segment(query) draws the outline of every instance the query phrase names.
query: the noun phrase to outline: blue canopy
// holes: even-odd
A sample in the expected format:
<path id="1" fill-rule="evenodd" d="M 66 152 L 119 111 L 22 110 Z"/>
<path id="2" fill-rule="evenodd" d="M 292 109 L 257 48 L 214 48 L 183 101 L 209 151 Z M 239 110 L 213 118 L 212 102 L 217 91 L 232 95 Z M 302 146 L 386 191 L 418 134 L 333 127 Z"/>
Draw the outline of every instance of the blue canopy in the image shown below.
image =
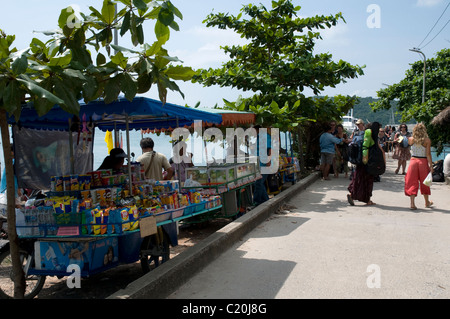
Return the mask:
<path id="1" fill-rule="evenodd" d="M 98 129 L 104 131 L 117 129 L 122 130 L 126 130 L 126 121 L 128 116 L 128 125 L 130 130 L 148 129 L 152 130 L 167 129 L 187 126 L 191 126 L 195 120 L 200 120 L 209 124 L 222 124 L 222 115 L 219 113 L 176 105 L 167 102 L 163 105 L 161 101 L 144 97 L 137 97 L 131 102 L 124 98 L 119 98 L 119 100 L 109 104 L 105 104 L 102 100 L 93 101 L 86 104 L 82 102 L 78 116 L 80 120 L 92 121 Z M 14 116 L 9 119 L 9 124 L 16 124 L 22 127 L 37 129 L 58 130 L 69 130 L 69 119 L 73 119 L 74 115 L 67 112 L 57 105 L 52 108 L 48 113 L 43 116 L 39 117 L 34 108 L 28 105 L 23 108 L 19 122 L 15 121 Z"/>

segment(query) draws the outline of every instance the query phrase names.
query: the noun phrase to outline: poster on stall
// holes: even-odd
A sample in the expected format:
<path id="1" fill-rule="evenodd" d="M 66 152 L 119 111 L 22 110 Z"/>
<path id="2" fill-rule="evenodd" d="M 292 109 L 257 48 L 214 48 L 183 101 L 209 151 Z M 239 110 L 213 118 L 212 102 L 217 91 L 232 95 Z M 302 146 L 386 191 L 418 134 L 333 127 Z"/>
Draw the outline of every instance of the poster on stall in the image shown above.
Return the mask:
<path id="1" fill-rule="evenodd" d="M 34 244 L 34 255 L 36 263 L 35 266 L 37 270 L 53 270 L 61 272 L 65 272 L 70 265 L 78 265 L 81 271 L 91 271 L 109 267 L 115 265 L 119 262 L 118 237 L 111 237 L 109 238 L 83 240 L 61 241 L 36 241 Z"/>
<path id="2" fill-rule="evenodd" d="M 14 141 L 15 173 L 18 180 L 19 187 L 40 190 L 50 190 L 51 180 L 51 176 L 63 176 L 72 174 L 71 170 L 70 151 L 69 133 L 64 131 L 54 131 L 18 128 L 16 124 L 13 129 Z M 83 174 L 92 170 L 93 166 L 93 136 L 88 136 L 82 133 L 72 132 L 73 138 L 74 174 Z"/>

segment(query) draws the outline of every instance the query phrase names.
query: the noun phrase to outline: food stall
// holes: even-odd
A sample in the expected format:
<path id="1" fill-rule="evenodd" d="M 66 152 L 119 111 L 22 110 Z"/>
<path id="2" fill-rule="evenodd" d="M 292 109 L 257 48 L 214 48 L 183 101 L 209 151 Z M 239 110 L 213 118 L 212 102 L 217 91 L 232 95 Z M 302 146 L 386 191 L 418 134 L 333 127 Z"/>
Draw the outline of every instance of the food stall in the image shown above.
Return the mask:
<path id="1" fill-rule="evenodd" d="M 39 278 L 40 283 L 32 294 L 37 294 L 42 287 L 45 276 L 71 276 L 73 265 L 78 265 L 81 277 L 88 277 L 121 264 L 141 261 L 142 270 L 147 271 L 169 259 L 170 245 L 177 246 L 177 233 L 176 222 L 211 212 L 222 210 L 224 187 L 233 189 L 233 185 L 214 183 L 214 189 L 222 191 L 212 192 L 197 188 L 182 188 L 178 181 L 160 181 L 146 180 L 140 164 L 131 162 L 129 148 L 129 130 L 146 128 L 159 129 L 164 128 L 189 127 L 199 118 L 207 125 L 220 125 L 223 121 L 221 114 L 183 107 L 146 98 L 139 97 L 130 102 L 125 99 L 106 105 L 100 100 L 81 105 L 79 116 L 67 113 L 57 106 L 44 116 L 38 116 L 33 108 L 24 107 L 20 120 L 16 122 L 13 117 L 9 121 L 13 126 L 13 137 L 17 162 L 16 171 L 20 187 L 40 187 L 45 196 L 28 204 L 22 209 L 17 211 L 17 231 L 26 251 L 29 262 L 26 271 L 27 278 Z M 93 171 L 92 162 L 93 132 L 95 127 L 101 130 L 123 130 L 127 131 L 128 165 L 118 174 L 109 170 Z M 64 147 L 61 141 L 50 142 L 46 140 L 45 146 L 21 147 L 33 134 L 38 135 L 52 130 L 52 136 L 59 132 L 68 137 Z M 248 176 L 239 176 L 234 182 L 246 180 L 249 185 Z M 49 158 L 49 154 L 54 156 L 55 163 Z M 28 143 L 37 143 L 35 138 Z M 40 174 L 35 174 L 38 167 Z"/>

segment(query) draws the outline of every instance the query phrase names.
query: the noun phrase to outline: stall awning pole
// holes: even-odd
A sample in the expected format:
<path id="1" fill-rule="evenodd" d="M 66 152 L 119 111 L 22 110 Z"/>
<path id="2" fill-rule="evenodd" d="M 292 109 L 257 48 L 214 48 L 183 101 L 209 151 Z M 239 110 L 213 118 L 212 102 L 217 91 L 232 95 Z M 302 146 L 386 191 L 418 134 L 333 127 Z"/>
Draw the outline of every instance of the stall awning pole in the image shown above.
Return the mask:
<path id="1" fill-rule="evenodd" d="M 127 150 L 128 167 L 129 185 L 129 190 L 130 196 L 133 196 L 132 182 L 131 169 L 130 150 L 130 144 L 129 125 L 129 117 L 127 113 L 126 118 L 126 132 Z"/>
<path id="2" fill-rule="evenodd" d="M 71 129 L 72 125 L 72 121 L 70 117 L 68 120 L 69 130 L 69 144 L 70 160 L 71 174 L 74 174 L 74 159 L 73 142 L 73 135 Z"/>

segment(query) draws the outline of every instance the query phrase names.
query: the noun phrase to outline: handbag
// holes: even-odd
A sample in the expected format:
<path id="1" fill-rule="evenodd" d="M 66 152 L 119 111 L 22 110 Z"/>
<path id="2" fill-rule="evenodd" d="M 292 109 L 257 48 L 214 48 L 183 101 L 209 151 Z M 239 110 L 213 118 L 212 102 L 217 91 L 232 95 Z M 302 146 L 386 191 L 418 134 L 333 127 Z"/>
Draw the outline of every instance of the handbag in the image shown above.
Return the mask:
<path id="1" fill-rule="evenodd" d="M 405 136 L 402 141 L 402 145 L 405 149 L 406 148 L 409 146 L 409 140 L 407 136 Z"/>
<path id="2" fill-rule="evenodd" d="M 433 178 L 432 177 L 432 173 L 430 172 L 425 179 L 424 178 L 423 184 L 429 187 L 432 185 Z"/>

